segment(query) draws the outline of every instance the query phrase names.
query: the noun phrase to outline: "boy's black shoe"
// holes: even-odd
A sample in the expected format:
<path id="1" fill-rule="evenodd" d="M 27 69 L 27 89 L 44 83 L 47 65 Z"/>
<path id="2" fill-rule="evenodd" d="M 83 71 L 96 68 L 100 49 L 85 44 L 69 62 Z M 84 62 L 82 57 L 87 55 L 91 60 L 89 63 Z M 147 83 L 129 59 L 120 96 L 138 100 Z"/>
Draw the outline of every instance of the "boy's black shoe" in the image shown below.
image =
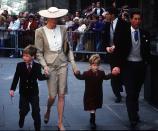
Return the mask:
<path id="1" fill-rule="evenodd" d="M 96 128 L 96 124 L 94 123 L 90 123 L 90 125 L 91 129 L 95 130 Z"/>
<path id="2" fill-rule="evenodd" d="M 19 123 L 19 127 L 22 128 L 23 128 L 24 124 L 25 117 L 21 117 L 20 115 Z"/>

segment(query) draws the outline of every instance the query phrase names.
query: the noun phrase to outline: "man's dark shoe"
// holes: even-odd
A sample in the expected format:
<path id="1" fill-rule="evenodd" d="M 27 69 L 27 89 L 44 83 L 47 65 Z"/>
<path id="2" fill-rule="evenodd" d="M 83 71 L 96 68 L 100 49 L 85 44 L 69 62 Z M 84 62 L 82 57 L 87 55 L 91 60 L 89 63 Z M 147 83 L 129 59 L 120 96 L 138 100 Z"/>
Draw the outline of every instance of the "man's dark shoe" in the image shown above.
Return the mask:
<path id="1" fill-rule="evenodd" d="M 131 121 L 130 123 L 132 128 L 135 128 L 137 126 L 138 122 L 136 121 Z"/>
<path id="2" fill-rule="evenodd" d="M 123 100 L 121 98 L 117 98 L 115 101 L 115 103 L 119 103 Z"/>
<path id="3" fill-rule="evenodd" d="M 40 131 L 40 126 L 35 126 L 35 131 Z"/>
<path id="4" fill-rule="evenodd" d="M 141 121 L 139 116 L 137 116 L 137 120 L 136 118 L 137 123 L 141 123 L 143 121 Z"/>
<path id="5" fill-rule="evenodd" d="M 120 92 L 123 92 L 123 87 L 120 87 L 119 91 L 120 89 Z"/>
<path id="6" fill-rule="evenodd" d="M 21 117 L 20 115 L 19 123 L 19 127 L 22 128 L 23 128 L 24 124 L 25 117 Z"/>

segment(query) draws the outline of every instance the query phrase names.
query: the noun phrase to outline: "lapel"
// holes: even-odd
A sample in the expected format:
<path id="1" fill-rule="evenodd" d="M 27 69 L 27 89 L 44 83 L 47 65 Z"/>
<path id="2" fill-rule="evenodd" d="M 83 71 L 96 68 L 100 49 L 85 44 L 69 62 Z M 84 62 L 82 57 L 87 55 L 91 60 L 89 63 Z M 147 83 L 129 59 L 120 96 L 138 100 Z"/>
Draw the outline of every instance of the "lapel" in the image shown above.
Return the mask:
<path id="1" fill-rule="evenodd" d="M 23 74 L 28 74 L 28 71 L 27 66 L 25 62 L 23 62 L 22 66 Z"/>
<path id="2" fill-rule="evenodd" d="M 27 66 L 25 62 L 23 62 L 24 71 L 25 70 L 27 70 Z"/>
<path id="3" fill-rule="evenodd" d="M 119 19 L 118 19 L 114 30 L 114 34 L 116 32 L 119 26 Z"/>
<path id="4" fill-rule="evenodd" d="M 63 42 L 64 40 L 64 36 L 63 38 L 64 32 L 64 31 L 62 27 L 60 26 L 59 25 L 61 36 Z"/>
<path id="5" fill-rule="evenodd" d="M 148 45 L 149 40 L 146 35 L 142 29 L 139 29 L 140 33 L 140 38 L 141 44 L 140 42 L 141 46 L 140 44 L 141 51 L 146 45 L 147 43 Z"/>
<path id="6" fill-rule="evenodd" d="M 33 74 L 31 73 L 34 72 L 35 68 L 36 70 L 35 63 L 33 60 L 32 64 L 32 68 L 30 72 L 29 73 L 29 74 Z"/>
<path id="7" fill-rule="evenodd" d="M 42 29 L 41 29 L 43 34 L 44 40 L 45 41 L 44 43 L 45 45 L 43 46 L 48 48 L 46 49 L 49 49 L 49 45 L 48 40 L 45 33 L 43 26 Z"/>

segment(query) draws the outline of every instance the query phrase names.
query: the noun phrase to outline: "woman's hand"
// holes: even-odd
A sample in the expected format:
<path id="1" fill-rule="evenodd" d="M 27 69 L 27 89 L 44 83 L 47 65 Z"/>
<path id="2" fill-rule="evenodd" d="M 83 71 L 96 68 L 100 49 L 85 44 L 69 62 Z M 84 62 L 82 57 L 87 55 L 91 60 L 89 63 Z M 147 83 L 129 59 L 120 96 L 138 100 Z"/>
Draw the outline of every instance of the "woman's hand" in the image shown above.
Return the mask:
<path id="1" fill-rule="evenodd" d="M 75 70 L 74 73 L 76 75 L 80 74 L 80 71 L 79 70 Z"/>
<path id="2" fill-rule="evenodd" d="M 44 73 L 47 77 L 49 74 L 49 68 L 50 67 L 46 66 L 44 68 Z"/>

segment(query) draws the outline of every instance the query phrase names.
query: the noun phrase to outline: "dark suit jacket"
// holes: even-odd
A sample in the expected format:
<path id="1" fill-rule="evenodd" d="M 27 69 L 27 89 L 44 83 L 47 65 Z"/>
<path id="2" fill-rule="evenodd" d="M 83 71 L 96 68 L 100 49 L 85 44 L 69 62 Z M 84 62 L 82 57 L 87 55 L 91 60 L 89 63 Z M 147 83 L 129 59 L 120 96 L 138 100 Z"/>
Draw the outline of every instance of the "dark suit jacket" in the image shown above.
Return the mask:
<path id="1" fill-rule="evenodd" d="M 119 66 L 122 67 L 125 63 L 126 62 L 131 50 L 132 46 L 131 30 L 131 26 L 127 26 L 129 27 L 124 31 L 124 34 L 119 34 L 118 36 L 120 37 L 116 37 L 116 41 L 115 43 L 116 49 L 114 53 L 115 65 L 115 66 Z M 150 60 L 150 34 L 147 32 L 141 29 L 140 30 L 140 39 L 141 43 L 140 48 L 140 54 L 145 64 L 147 61 L 149 64 Z"/>
<path id="2" fill-rule="evenodd" d="M 123 38 L 124 38 L 124 34 L 125 34 L 127 29 L 129 26 L 130 25 L 126 22 L 118 18 L 118 21 L 117 21 L 115 29 L 114 34 L 113 42 L 116 47 L 116 44 L 118 41 L 119 40 Z M 108 47 L 109 47 L 111 43 L 110 42 L 110 24 L 111 24 L 110 22 L 106 22 L 104 30 L 103 42 L 105 47 L 105 51 L 107 46 Z M 110 54 L 109 53 L 107 54 L 109 63 L 113 65 L 113 62 L 115 62 L 114 53 Z"/>
<path id="3" fill-rule="evenodd" d="M 37 79 L 40 80 L 44 80 L 49 79 L 46 76 L 41 73 L 41 65 L 35 62 L 33 62 L 32 68 L 30 72 L 28 71 L 27 66 L 25 62 L 21 62 L 17 64 L 16 71 L 14 75 L 13 81 L 11 86 L 10 90 L 14 90 L 14 92 L 16 88 L 19 81 L 19 92 L 21 95 L 28 96 L 35 96 L 39 94 Z M 19 80 L 20 78 L 20 82 Z"/>

